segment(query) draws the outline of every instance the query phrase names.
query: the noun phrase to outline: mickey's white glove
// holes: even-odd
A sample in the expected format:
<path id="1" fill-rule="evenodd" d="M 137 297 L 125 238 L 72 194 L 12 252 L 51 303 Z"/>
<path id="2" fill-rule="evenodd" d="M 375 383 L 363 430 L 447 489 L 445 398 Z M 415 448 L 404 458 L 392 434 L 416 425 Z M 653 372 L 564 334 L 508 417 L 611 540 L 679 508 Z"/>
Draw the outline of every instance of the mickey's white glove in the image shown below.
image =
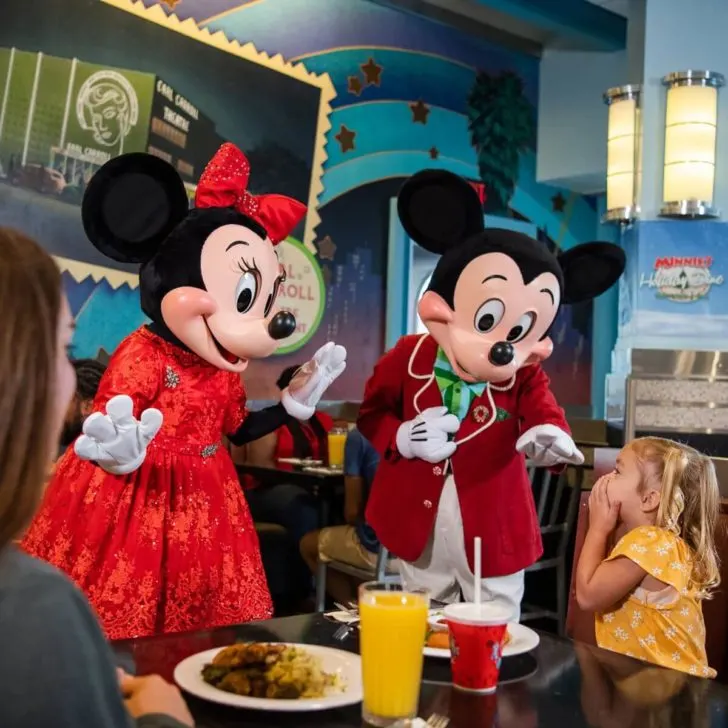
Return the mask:
<path id="1" fill-rule="evenodd" d="M 584 456 L 577 448 L 572 438 L 565 432 L 554 425 L 546 424 L 533 427 L 520 436 L 516 444 L 516 450 L 521 453 L 537 467 L 549 468 L 559 464 L 567 464 L 581 465 L 584 461 Z"/>
<path id="2" fill-rule="evenodd" d="M 402 423 L 398 429 L 396 436 L 396 445 L 399 452 L 404 458 L 409 459 L 417 458 L 432 463 L 438 463 L 452 456 L 456 449 L 456 444 L 449 440 L 448 435 L 456 433 L 461 425 L 456 415 L 448 414 L 447 407 L 440 406 L 427 409 L 412 420 Z"/>
<path id="3" fill-rule="evenodd" d="M 333 381 L 341 375 L 346 367 L 346 349 L 342 346 L 336 345 L 332 342 L 328 342 L 315 353 L 314 357 L 297 371 L 289 385 L 282 393 L 281 402 L 289 415 L 303 421 L 311 418 L 323 394 Z"/>
<path id="4" fill-rule="evenodd" d="M 83 435 L 76 440 L 74 447 L 76 454 L 82 459 L 96 462 L 104 470 L 115 475 L 122 475 L 130 473 L 137 469 L 145 459 L 147 447 L 162 426 L 163 416 L 158 409 L 146 409 L 137 421 L 133 415 L 133 401 L 128 395 L 117 395 L 108 401 L 105 415 L 99 412 L 94 413 L 87 418 L 83 425 Z"/>

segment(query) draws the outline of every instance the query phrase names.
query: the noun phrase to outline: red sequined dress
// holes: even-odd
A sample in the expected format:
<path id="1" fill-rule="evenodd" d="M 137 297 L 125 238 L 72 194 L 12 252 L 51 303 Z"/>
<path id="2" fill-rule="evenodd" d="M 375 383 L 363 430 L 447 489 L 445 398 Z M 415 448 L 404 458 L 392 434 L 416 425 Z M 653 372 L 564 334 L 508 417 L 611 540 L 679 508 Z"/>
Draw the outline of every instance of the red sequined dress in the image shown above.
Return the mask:
<path id="1" fill-rule="evenodd" d="M 31 554 L 49 562 L 66 572 L 89 597 L 110 639 L 122 639 L 162 633 L 196 630 L 271 617 L 272 603 L 261 561 L 258 538 L 231 459 L 221 441 L 224 434 L 236 431 L 247 415 L 244 392 L 239 376 L 215 368 L 194 355 L 141 328 L 126 338 L 114 353 L 97 395 L 94 411 L 103 411 L 107 400 L 120 393 L 133 397 L 137 419 L 143 410 L 154 406 L 164 413 L 164 425 L 149 447 L 142 466 L 130 475 L 114 476 L 88 461 L 80 460 L 70 447 L 58 463 L 39 510 L 21 544 Z"/>

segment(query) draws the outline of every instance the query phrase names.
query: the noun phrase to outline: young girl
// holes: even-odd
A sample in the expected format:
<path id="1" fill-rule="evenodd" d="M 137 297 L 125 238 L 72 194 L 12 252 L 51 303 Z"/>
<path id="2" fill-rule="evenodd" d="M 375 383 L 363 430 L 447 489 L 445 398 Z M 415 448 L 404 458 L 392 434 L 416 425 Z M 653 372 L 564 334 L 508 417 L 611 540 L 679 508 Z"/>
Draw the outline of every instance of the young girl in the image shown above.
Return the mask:
<path id="1" fill-rule="evenodd" d="M 712 678 L 716 674 L 707 664 L 701 601 L 709 597 L 720 581 L 714 536 L 719 509 L 719 492 L 714 466 L 709 458 L 689 447 L 666 439 L 648 437 L 634 440 L 620 452 L 613 472 L 599 479 L 592 491 L 589 501 L 589 528 L 577 567 L 576 582 L 577 601 L 582 609 L 596 612 L 596 636 L 598 646 L 668 668 Z M 607 558 L 607 544 L 618 525 L 619 541 Z"/>

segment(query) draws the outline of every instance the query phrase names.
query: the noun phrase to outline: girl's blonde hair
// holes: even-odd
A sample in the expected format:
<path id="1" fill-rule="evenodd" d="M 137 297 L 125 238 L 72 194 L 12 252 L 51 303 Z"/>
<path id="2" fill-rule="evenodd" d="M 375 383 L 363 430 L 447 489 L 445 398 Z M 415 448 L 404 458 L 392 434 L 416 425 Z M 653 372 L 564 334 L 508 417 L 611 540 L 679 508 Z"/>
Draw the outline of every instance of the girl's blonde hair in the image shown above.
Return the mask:
<path id="1" fill-rule="evenodd" d="M 719 566 L 715 543 L 715 531 L 717 526 L 720 506 L 719 489 L 714 465 L 709 457 L 686 445 L 666 439 L 655 437 L 643 437 L 630 442 L 629 447 L 641 462 L 653 465 L 660 483 L 661 499 L 657 514 L 656 525 L 671 531 L 683 539 L 692 549 L 694 558 L 691 582 L 701 598 L 710 598 L 712 592 L 720 583 Z"/>
<path id="2" fill-rule="evenodd" d="M 59 323 L 62 301 L 62 285 L 60 271 L 51 257 L 37 243 L 16 231 L 0 227 L 0 309 L 2 316 L 0 327 L 0 550 L 21 532 L 35 512 L 56 444 L 53 440 L 56 434 L 53 415 Z"/>

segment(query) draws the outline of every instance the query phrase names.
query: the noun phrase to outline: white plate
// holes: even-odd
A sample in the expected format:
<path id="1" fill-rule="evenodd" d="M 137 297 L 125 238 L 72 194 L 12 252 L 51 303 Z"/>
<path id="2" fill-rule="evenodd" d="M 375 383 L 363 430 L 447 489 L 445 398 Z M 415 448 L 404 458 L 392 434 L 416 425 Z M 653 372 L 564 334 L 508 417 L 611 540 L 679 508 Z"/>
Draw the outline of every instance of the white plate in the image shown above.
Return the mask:
<path id="1" fill-rule="evenodd" d="M 338 673 L 345 684 L 344 692 L 321 698 L 310 698 L 293 700 L 245 697 L 219 690 L 204 681 L 201 674 L 203 667 L 210 662 L 223 648 L 217 648 L 198 653 L 187 658 L 177 665 L 174 672 L 174 678 L 179 687 L 198 698 L 225 705 L 249 709 L 283 712 L 302 712 L 324 710 L 359 703 L 362 699 L 361 656 L 349 652 L 321 646 L 285 643 L 287 646 L 301 648 L 311 655 L 319 657 L 324 671 L 330 673 Z"/>
<path id="2" fill-rule="evenodd" d="M 339 475 L 344 473 L 341 469 L 337 469 L 321 466 L 312 466 L 304 464 L 302 468 L 303 472 L 307 473 L 325 475 Z"/>
<path id="3" fill-rule="evenodd" d="M 531 629 L 521 624 L 515 623 L 510 623 L 507 628 L 511 638 L 507 645 L 503 647 L 503 657 L 510 657 L 529 652 L 535 649 L 538 645 L 540 641 L 539 635 Z M 449 649 L 426 647 L 423 652 L 426 657 L 445 659 L 450 659 L 451 654 Z M 431 625 L 434 626 L 438 620 L 431 620 Z"/>
<path id="4" fill-rule="evenodd" d="M 319 460 L 290 457 L 291 458 L 278 458 L 277 461 L 284 464 L 302 465 L 315 466 L 319 466 L 323 464 L 323 461 Z"/>
<path id="5" fill-rule="evenodd" d="M 352 622 L 357 622 L 360 618 L 358 612 L 354 611 L 344 611 L 340 610 L 325 613 L 324 616 L 328 620 L 344 624 L 348 624 Z M 430 625 L 435 624 L 432 620 L 442 616 L 443 612 L 442 609 L 429 610 L 428 619 Z"/>

